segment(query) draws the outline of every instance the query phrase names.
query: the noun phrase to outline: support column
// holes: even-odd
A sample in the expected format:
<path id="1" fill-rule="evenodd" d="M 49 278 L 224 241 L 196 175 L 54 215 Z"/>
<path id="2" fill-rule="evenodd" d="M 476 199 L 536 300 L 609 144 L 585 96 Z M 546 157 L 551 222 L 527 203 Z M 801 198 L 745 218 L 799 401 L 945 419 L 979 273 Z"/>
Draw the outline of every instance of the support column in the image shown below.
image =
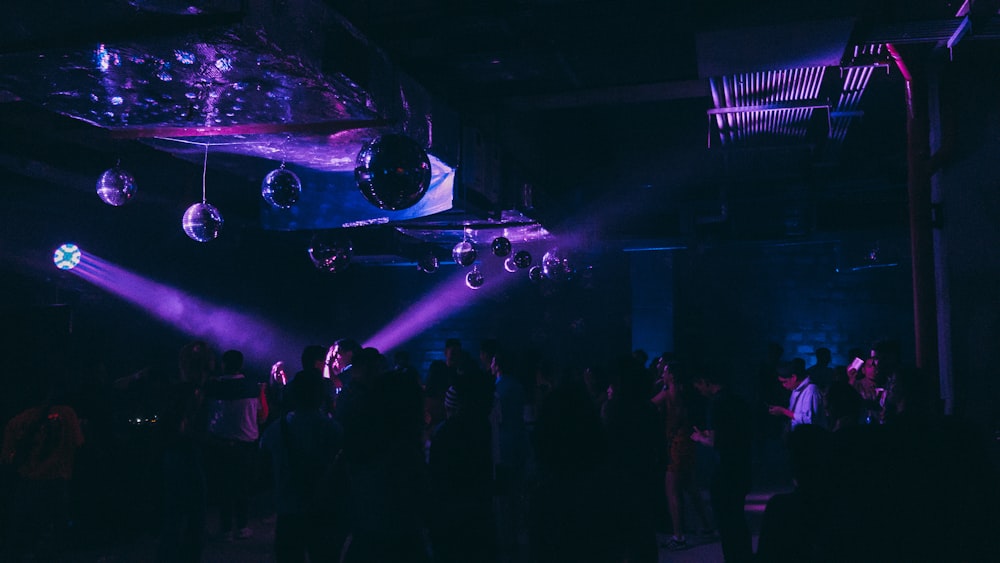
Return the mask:
<path id="1" fill-rule="evenodd" d="M 903 56 L 890 44 L 889 49 L 905 79 L 906 87 L 907 149 L 908 157 L 908 191 L 911 247 L 916 367 L 929 375 L 938 376 L 937 324 L 932 199 L 929 104 L 928 87 L 929 51 L 919 50 L 908 56 Z"/>

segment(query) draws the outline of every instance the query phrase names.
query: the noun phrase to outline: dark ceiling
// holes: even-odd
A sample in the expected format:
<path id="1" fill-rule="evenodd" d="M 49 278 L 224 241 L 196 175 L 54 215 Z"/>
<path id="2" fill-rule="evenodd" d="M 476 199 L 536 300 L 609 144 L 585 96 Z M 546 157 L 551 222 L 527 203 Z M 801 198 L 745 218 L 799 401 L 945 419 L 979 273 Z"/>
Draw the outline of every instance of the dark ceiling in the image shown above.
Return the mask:
<path id="1" fill-rule="evenodd" d="M 80 229 L 107 230 L 110 221 L 129 221 L 136 235 L 186 243 L 178 225 L 182 211 L 200 196 L 204 145 L 211 147 L 205 191 L 226 217 L 224 236 L 300 247 L 313 233 L 261 229 L 260 179 L 283 160 L 308 179 L 350 172 L 361 145 L 384 132 L 405 132 L 458 172 L 453 210 L 426 217 L 352 229 L 356 254 L 376 263 L 394 260 L 409 243 L 431 242 L 446 252 L 467 226 L 481 239 L 503 229 L 527 239 L 584 233 L 618 248 L 629 245 L 799 238 L 906 225 L 904 83 L 885 45 L 940 49 L 961 27 L 963 7 L 947 1 L 754 2 L 672 3 L 641 0 L 626 3 L 591 0 L 371 0 L 367 1 L 133 0 L 58 3 L 56 8 L 18 0 L 4 6 L 0 32 L 0 167 L 5 172 L 6 244 L 27 244 L 31 232 L 74 220 Z M 92 194 L 97 176 L 120 159 L 141 185 L 134 212 L 117 217 Z"/>

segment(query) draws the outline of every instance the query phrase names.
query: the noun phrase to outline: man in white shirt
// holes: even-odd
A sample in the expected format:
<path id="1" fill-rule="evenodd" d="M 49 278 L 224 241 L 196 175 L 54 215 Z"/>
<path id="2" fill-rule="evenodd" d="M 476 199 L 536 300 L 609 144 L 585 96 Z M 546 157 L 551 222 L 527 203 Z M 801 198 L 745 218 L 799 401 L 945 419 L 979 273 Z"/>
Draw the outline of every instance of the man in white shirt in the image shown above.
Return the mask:
<path id="1" fill-rule="evenodd" d="M 811 382 L 809 377 L 805 376 L 805 361 L 796 357 L 793 361 L 780 364 L 778 368 L 778 378 L 784 388 L 791 391 L 788 408 L 775 405 L 769 406 L 769 414 L 777 416 L 783 416 L 788 418 L 792 429 L 801 424 L 810 424 L 823 425 L 823 399 L 819 388 Z"/>

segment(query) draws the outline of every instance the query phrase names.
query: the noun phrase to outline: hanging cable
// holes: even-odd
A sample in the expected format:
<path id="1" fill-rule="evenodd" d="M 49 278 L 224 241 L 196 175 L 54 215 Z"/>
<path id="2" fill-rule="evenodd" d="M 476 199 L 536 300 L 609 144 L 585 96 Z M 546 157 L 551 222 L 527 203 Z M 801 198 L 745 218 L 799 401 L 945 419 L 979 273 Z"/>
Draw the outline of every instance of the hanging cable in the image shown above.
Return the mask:
<path id="1" fill-rule="evenodd" d="M 209 148 L 209 144 L 204 144 L 205 152 L 203 165 L 202 188 L 203 186 L 202 194 L 203 196 L 202 203 L 207 203 L 206 190 L 207 167 L 207 163 Z"/>

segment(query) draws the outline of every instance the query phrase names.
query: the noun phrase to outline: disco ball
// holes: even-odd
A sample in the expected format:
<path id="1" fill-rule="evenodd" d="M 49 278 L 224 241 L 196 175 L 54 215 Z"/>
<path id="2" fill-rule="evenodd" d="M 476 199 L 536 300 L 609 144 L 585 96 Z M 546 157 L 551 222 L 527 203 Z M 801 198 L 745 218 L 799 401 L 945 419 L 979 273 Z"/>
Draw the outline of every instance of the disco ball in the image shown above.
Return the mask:
<path id="1" fill-rule="evenodd" d="M 475 261 L 477 257 L 477 252 L 474 246 L 471 242 L 463 240 L 454 246 L 452 252 L 452 256 L 455 263 L 465 267 L 472 265 Z"/>
<path id="2" fill-rule="evenodd" d="M 208 242 L 218 237 L 223 220 L 217 208 L 207 203 L 197 203 L 190 206 L 185 212 L 183 216 L 182 223 L 183 229 L 187 236 L 193 240 L 200 242 Z"/>
<path id="3" fill-rule="evenodd" d="M 320 236 L 315 236 L 308 250 L 309 256 L 316 268 L 322 271 L 333 273 L 343 272 L 350 264 L 353 254 L 353 247 L 351 241 L 344 239 L 333 239 Z"/>
<path id="4" fill-rule="evenodd" d="M 466 277 L 466 284 L 469 288 L 474 290 L 482 287 L 485 282 L 485 278 L 481 272 L 479 271 L 478 267 L 474 267 L 473 270 L 468 273 Z"/>
<path id="5" fill-rule="evenodd" d="M 261 188 L 261 195 L 273 208 L 288 209 L 298 202 L 302 190 L 300 180 L 296 174 L 285 168 L 283 163 L 280 168 L 273 170 L 264 177 Z"/>
<path id="6" fill-rule="evenodd" d="M 114 206 L 119 206 L 123 205 L 132 199 L 136 192 L 136 187 L 134 178 L 130 173 L 117 166 L 102 173 L 98 180 L 96 187 L 97 194 L 106 204 Z"/>
<path id="7" fill-rule="evenodd" d="M 439 268 L 439 260 L 435 254 L 431 252 L 427 252 L 427 253 L 419 257 L 417 261 L 417 267 L 421 272 L 428 273 L 435 273 Z"/>
<path id="8" fill-rule="evenodd" d="M 71 270 L 79 264 L 81 257 L 81 252 L 77 245 L 70 243 L 64 243 L 55 250 L 53 257 L 53 261 L 56 267 L 61 270 Z"/>
<path id="9" fill-rule="evenodd" d="M 492 251 L 495 256 L 504 257 L 509 255 L 511 251 L 511 241 L 503 236 L 495 238 L 492 242 Z"/>
<path id="10" fill-rule="evenodd" d="M 557 282 L 563 282 L 570 281 L 575 276 L 576 272 L 569 257 L 565 252 L 558 248 L 554 248 L 545 253 L 542 259 L 542 274 L 548 279 Z"/>
<path id="11" fill-rule="evenodd" d="M 430 185 L 431 173 L 430 161 L 425 150 L 415 141 L 407 136 L 395 134 L 388 134 L 379 137 L 364 146 L 357 156 L 355 178 L 359 189 L 367 200 L 373 205 L 383 210 L 400 210 L 408 208 L 420 201 Z"/>
<path id="12" fill-rule="evenodd" d="M 513 261 L 518 269 L 525 269 L 531 266 L 532 260 L 532 256 L 528 251 L 522 250 L 515 253 L 513 257 Z"/>
<path id="13" fill-rule="evenodd" d="M 542 267 L 537 265 L 530 268 L 528 272 L 528 276 L 530 281 L 534 282 L 538 282 L 542 280 L 543 276 Z"/>
<path id="14" fill-rule="evenodd" d="M 518 271 L 518 267 L 515 261 L 513 256 L 508 256 L 504 261 L 504 269 L 508 272 L 513 273 Z"/>

